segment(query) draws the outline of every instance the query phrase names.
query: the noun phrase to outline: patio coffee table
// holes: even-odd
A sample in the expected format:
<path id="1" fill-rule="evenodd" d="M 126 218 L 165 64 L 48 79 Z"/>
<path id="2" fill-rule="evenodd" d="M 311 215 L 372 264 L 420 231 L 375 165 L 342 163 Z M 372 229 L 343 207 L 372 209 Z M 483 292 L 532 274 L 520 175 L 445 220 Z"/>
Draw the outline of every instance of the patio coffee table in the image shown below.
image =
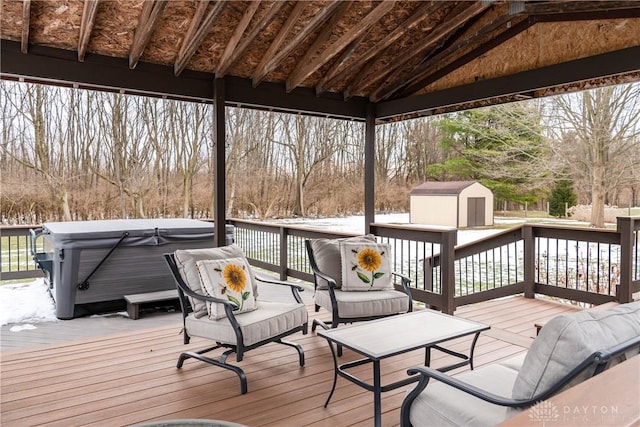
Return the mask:
<path id="1" fill-rule="evenodd" d="M 324 406 L 328 405 L 335 390 L 337 377 L 340 376 L 374 393 L 374 423 L 376 427 L 381 425 L 381 393 L 418 381 L 418 376 L 413 376 L 385 385 L 381 385 L 380 360 L 421 348 L 425 348 L 425 366 L 430 365 L 431 349 L 435 349 L 462 359 L 461 361 L 438 369 L 444 372 L 469 364 L 473 370 L 473 356 L 476 343 L 481 331 L 489 330 L 490 326 L 445 314 L 432 310 L 423 310 L 360 323 L 340 328 L 318 331 L 318 335 L 322 336 L 328 341 L 334 361 L 334 379 L 332 388 Z M 468 335 L 474 335 L 468 355 L 449 350 L 438 344 Z M 367 383 L 345 370 L 368 363 L 373 363 L 373 384 Z M 342 364 L 338 363 L 335 345 L 345 347 L 364 356 L 364 358 Z"/>

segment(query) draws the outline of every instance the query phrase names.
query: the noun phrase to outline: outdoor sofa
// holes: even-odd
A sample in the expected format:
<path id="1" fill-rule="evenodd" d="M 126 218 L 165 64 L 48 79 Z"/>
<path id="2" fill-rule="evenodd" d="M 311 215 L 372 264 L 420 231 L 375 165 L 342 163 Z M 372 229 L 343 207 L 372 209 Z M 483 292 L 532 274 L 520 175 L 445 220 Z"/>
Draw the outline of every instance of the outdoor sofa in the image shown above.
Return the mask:
<path id="1" fill-rule="evenodd" d="M 421 375 L 419 383 L 404 399 L 401 411 L 401 426 L 494 426 L 535 404 L 602 371 L 640 353 L 640 302 L 633 302 L 602 310 L 586 310 L 556 317 L 546 324 L 525 354 L 452 377 L 429 367 L 418 367 L 407 371 L 411 375 Z"/>

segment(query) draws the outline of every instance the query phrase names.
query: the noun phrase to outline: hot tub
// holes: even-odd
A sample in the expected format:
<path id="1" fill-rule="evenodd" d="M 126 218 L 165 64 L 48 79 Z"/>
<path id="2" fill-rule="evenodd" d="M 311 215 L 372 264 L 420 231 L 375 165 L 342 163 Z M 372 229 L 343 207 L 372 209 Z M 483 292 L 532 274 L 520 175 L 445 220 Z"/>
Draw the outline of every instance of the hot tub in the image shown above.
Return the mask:
<path id="1" fill-rule="evenodd" d="M 40 256 L 51 260 L 49 275 L 51 292 L 56 304 L 56 316 L 60 319 L 70 319 L 90 312 L 99 306 L 106 307 L 108 301 L 115 307 L 118 303 L 124 305 L 124 295 L 175 289 L 175 284 L 161 254 L 180 249 L 214 247 L 214 225 L 209 222 L 186 219 L 135 219 L 130 220 L 113 220 L 58 222 L 45 223 L 34 238 L 43 237 L 48 253 Z M 233 243 L 233 226 L 227 225 L 225 230 L 227 243 Z"/>

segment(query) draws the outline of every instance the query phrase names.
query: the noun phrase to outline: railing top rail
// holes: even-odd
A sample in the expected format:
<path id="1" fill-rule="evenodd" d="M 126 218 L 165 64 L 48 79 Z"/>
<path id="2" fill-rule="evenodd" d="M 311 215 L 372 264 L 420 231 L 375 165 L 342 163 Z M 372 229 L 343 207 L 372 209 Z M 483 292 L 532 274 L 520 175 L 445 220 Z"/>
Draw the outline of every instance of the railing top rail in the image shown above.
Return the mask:
<path id="1" fill-rule="evenodd" d="M 395 238 L 425 242 L 442 244 L 445 240 L 446 236 L 454 235 L 454 243 L 457 239 L 457 229 L 448 227 L 444 228 L 427 227 L 416 225 L 400 225 L 376 223 L 371 223 L 371 229 L 372 233 L 378 236 L 384 237 Z"/>
<path id="2" fill-rule="evenodd" d="M 620 233 L 618 230 L 606 229 L 600 229 L 581 227 L 573 227 L 569 228 L 553 225 L 546 225 L 526 224 L 522 227 L 531 227 L 535 237 L 541 237 L 570 240 L 575 240 L 588 241 L 597 243 L 620 244 Z"/>

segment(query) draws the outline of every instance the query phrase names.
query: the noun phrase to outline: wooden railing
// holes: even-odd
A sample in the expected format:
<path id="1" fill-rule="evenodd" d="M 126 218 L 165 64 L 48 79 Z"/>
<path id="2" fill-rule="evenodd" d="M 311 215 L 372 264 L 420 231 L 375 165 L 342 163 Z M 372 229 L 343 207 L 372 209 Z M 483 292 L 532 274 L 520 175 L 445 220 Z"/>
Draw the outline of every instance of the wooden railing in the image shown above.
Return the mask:
<path id="1" fill-rule="evenodd" d="M 429 229 L 425 227 L 372 224 L 371 231 L 380 241 L 389 242 L 392 246 L 394 270 L 410 277 L 414 299 L 451 314 L 459 306 L 515 294 L 523 294 L 528 297 L 543 294 L 562 299 L 590 304 L 598 304 L 615 300 L 622 302 L 631 301 L 633 292 L 640 292 L 640 217 L 619 217 L 616 230 L 601 230 L 525 224 L 468 244 L 456 247 L 457 230 Z M 228 222 L 235 227 L 234 242 L 243 248 L 253 266 L 276 272 L 282 279 L 295 278 L 307 281 L 313 281 L 304 246 L 304 239 L 345 237 L 353 234 L 233 219 Z M 28 227 L 0 227 L 2 235 L 2 279 L 42 276 L 31 259 Z"/>

